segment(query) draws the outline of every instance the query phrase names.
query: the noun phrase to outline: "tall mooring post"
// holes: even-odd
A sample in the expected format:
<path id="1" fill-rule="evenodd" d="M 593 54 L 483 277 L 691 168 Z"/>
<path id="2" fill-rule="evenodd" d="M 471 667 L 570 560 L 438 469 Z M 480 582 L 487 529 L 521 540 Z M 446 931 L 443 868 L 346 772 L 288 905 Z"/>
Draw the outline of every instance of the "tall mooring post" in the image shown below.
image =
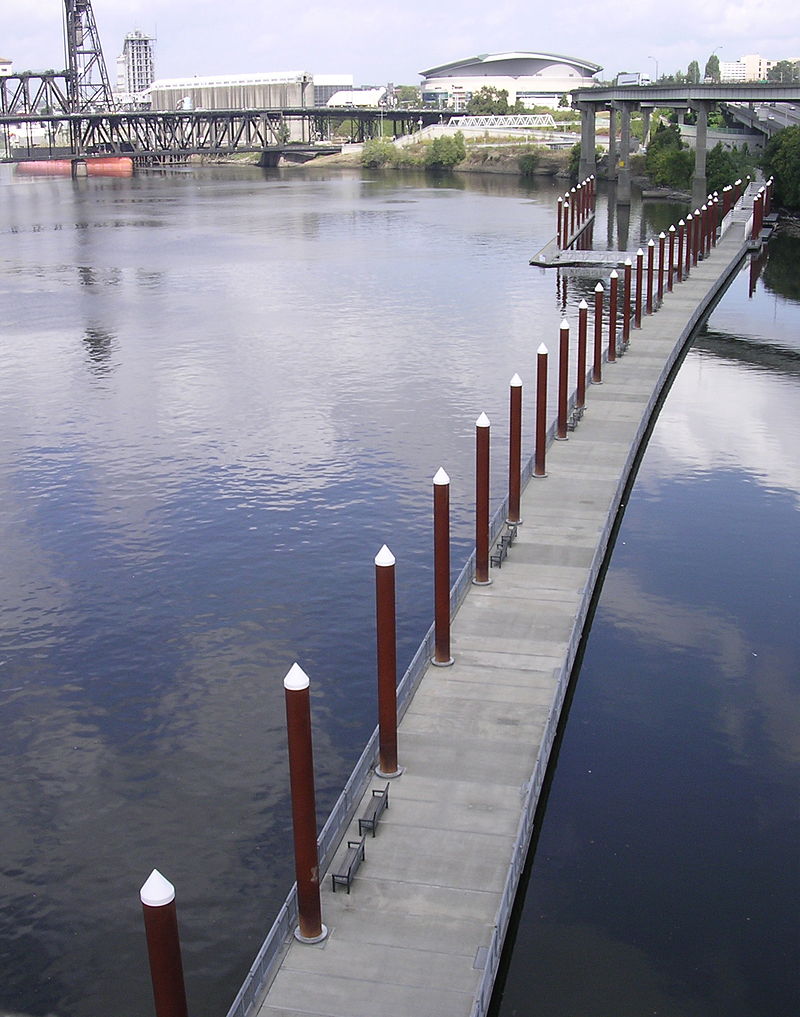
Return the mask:
<path id="1" fill-rule="evenodd" d="M 394 778 L 402 772 L 398 766 L 397 715 L 396 597 L 395 592 L 395 557 L 384 544 L 374 559 L 375 571 L 377 666 L 379 733 L 379 761 L 376 773 L 382 778 Z"/>
<path id="2" fill-rule="evenodd" d="M 440 467 L 433 479 L 434 523 L 434 602 L 435 646 L 432 664 L 441 667 L 453 665 L 454 661 L 450 654 L 450 530 L 449 506 L 450 479 L 445 470 Z"/>
<path id="3" fill-rule="evenodd" d="M 140 890 L 140 899 L 142 904 L 154 1000 L 156 1017 L 188 1017 L 175 899 L 175 887 L 155 868 Z"/>
<path id="4" fill-rule="evenodd" d="M 317 844 L 317 832 L 310 704 L 309 678 L 300 666 L 295 662 L 284 679 L 287 732 L 298 910 L 298 926 L 294 932 L 295 938 L 302 943 L 313 944 L 326 938 L 328 931 L 321 919 L 320 879 Z"/>

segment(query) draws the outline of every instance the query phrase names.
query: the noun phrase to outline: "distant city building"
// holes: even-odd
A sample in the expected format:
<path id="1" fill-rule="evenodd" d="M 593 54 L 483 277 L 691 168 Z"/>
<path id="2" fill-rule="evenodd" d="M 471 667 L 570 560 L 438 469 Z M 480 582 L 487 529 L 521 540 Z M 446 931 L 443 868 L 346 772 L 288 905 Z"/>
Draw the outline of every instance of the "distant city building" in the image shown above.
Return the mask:
<path id="1" fill-rule="evenodd" d="M 13 72 L 13 62 L 6 58 L 0 58 L 0 76 L 10 76 Z"/>
<path id="2" fill-rule="evenodd" d="M 745 82 L 764 81 L 768 80 L 768 72 L 780 62 L 780 60 L 770 60 L 756 54 L 743 55 L 738 61 L 720 61 L 720 82 Z M 791 62 L 796 62 L 798 58 L 792 57 L 787 59 Z"/>
<path id="3" fill-rule="evenodd" d="M 473 57 L 439 66 L 419 73 L 423 79 L 421 87 L 423 104 L 460 109 L 465 107 L 474 93 L 484 86 L 507 91 L 509 104 L 513 106 L 518 99 L 528 108 L 539 105 L 557 107 L 561 96 L 573 89 L 594 84 L 593 76 L 603 68 L 598 64 L 562 55 L 528 52 L 508 52 Z"/>
<path id="4" fill-rule="evenodd" d="M 143 92 L 151 85 L 155 78 L 153 46 L 155 39 L 139 31 L 128 34 L 125 38 L 122 56 L 125 64 L 126 76 L 125 91 L 131 93 Z"/>
<path id="5" fill-rule="evenodd" d="M 314 106 L 320 107 L 325 106 L 333 95 L 342 90 L 352 90 L 354 86 L 353 75 L 338 74 L 324 75 L 313 74 Z"/>
<path id="6" fill-rule="evenodd" d="M 368 87 L 356 89 L 337 91 L 327 100 L 326 105 L 330 107 L 343 107 L 347 106 L 358 107 L 374 107 L 384 104 L 387 91 L 386 87 Z"/>

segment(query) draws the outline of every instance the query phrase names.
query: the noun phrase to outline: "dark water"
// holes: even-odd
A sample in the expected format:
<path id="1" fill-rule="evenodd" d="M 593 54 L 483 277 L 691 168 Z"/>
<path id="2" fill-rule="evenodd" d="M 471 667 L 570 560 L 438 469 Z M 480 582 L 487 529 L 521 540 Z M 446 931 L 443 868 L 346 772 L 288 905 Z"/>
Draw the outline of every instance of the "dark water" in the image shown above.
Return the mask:
<path id="1" fill-rule="evenodd" d="M 470 548 L 474 419 L 483 410 L 504 429 L 508 380 L 516 370 L 527 381 L 538 343 L 557 334 L 565 286 L 526 262 L 554 233 L 555 186 L 521 189 L 515 181 L 304 176 L 219 169 L 122 181 L 15 180 L 0 167 L 0 384 L 0 435 L 2 600 L 0 604 L 0 807 L 4 816 L 0 892 L 0 1006 L 36 1015 L 137 1017 L 152 1010 L 137 890 L 155 865 L 176 884 L 190 1007 L 193 1017 L 224 1015 L 293 878 L 283 725 L 282 677 L 297 659 L 312 678 L 319 814 L 324 818 L 374 725 L 373 556 L 385 541 L 398 557 L 399 658 L 404 667 L 431 620 L 430 481 L 439 464 L 452 476 L 455 572 Z M 601 214 L 597 229 L 620 247 L 656 226 L 655 213 L 634 208 L 629 222 Z M 565 290 L 571 315 L 597 279 L 571 276 Z M 504 436 L 494 432 L 495 492 L 503 492 Z M 762 322 L 773 298 L 761 292 L 743 307 Z M 751 391 L 747 364 L 736 364 L 737 399 Z M 772 538 L 758 522 L 748 529 L 748 549 Z M 776 711 L 785 718 L 792 690 L 786 687 Z M 721 784 L 735 799 L 736 779 Z"/>
<path id="2" fill-rule="evenodd" d="M 792 1017 L 800 1012 L 800 825 L 797 820 L 800 785 L 800 585 L 800 304 L 797 291 L 800 240 L 773 240 L 762 280 L 749 300 L 749 270 L 742 271 L 691 348 L 658 419 L 622 521 L 583 657 L 524 894 L 492 1009 L 496 1017 L 531 1014 L 543 1017 L 658 1014 L 672 1017 Z"/>

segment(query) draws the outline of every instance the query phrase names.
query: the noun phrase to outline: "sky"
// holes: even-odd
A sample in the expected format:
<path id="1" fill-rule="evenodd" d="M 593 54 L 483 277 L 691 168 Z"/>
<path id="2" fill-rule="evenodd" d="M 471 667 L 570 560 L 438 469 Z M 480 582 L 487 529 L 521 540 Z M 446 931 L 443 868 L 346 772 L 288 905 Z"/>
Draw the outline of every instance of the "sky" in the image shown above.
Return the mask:
<path id="1" fill-rule="evenodd" d="M 651 76 L 685 69 L 694 58 L 702 69 L 713 51 L 723 60 L 735 60 L 749 52 L 773 59 L 800 58 L 800 6 L 796 0 L 659 0 L 616 3 L 612 8 L 584 0 L 555 5 L 509 0 L 477 3 L 473 0 L 405 0 L 391 4 L 382 0 L 309 0 L 303 5 L 236 0 L 93 0 L 92 5 L 111 79 L 126 34 L 137 29 L 156 37 L 156 77 L 279 71 L 306 71 L 319 74 L 352 74 L 356 84 L 419 84 L 419 71 L 486 52 L 531 51 L 562 54 L 600 64 L 605 69 L 598 77 L 612 79 L 619 71 L 639 71 Z M 0 57 L 13 60 L 15 70 L 63 69 L 62 0 L 0 0 Z"/>

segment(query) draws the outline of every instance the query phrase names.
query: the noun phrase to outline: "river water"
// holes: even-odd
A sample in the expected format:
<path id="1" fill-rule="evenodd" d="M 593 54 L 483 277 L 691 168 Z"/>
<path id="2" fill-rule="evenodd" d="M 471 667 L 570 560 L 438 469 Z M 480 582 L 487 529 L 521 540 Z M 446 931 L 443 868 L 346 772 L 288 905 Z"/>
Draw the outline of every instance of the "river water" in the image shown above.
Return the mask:
<path id="1" fill-rule="evenodd" d="M 459 569 L 470 548 L 474 419 L 484 410 L 493 421 L 493 490 L 502 495 L 507 382 L 516 370 L 529 382 L 536 348 L 597 281 L 531 269 L 527 261 L 554 233 L 555 184 L 520 185 L 512 180 L 210 169 L 116 181 L 16 180 L 6 166 L 0 169 L 1 526 L 0 797 L 4 819 L 0 904 L 0 1006 L 36 1015 L 132 1017 L 153 1011 L 137 891 L 155 865 L 176 885 L 192 1017 L 224 1015 L 293 878 L 281 679 L 296 659 L 311 676 L 319 816 L 326 816 L 374 724 L 373 556 L 385 541 L 398 558 L 399 664 L 404 668 L 432 617 L 430 480 L 441 464 L 452 477 L 453 569 Z M 714 794 L 730 805 L 719 826 L 738 818 L 740 873 L 723 875 L 717 899 L 767 895 L 773 858 L 790 853 L 791 779 L 796 772 L 797 637 L 766 608 L 768 593 L 796 616 L 798 379 L 796 243 L 776 247 L 751 300 L 747 275 L 739 277 L 684 366 L 663 415 L 627 511 L 607 588 L 614 597 L 591 681 L 592 631 L 547 811 L 586 844 L 575 795 L 619 826 L 621 812 L 638 818 L 641 802 L 624 797 L 617 780 L 636 771 L 644 799 L 674 780 L 661 766 L 678 754 L 706 825 L 715 826 L 709 796 L 692 777 L 698 750 L 686 748 L 689 732 L 703 744 L 725 740 L 709 723 L 727 717 L 750 771 L 715 760 Z M 552 851 L 565 882 L 541 881 L 563 912 L 551 956 L 576 925 L 613 944 L 625 937 L 565 905 L 582 897 L 586 858 Z M 638 208 L 621 218 L 601 205 L 596 234 L 621 249 L 674 220 L 674 208 Z M 613 755 L 579 792 L 556 793 L 573 733 L 580 751 Z M 709 575 L 764 628 L 750 634 L 711 599 Z M 690 832 L 695 813 L 657 829 L 661 851 L 671 855 Z M 614 920 L 652 908 L 636 880 L 614 904 Z M 667 652 L 678 654 L 684 703 L 666 704 Z M 726 529 L 710 512 L 721 500 L 740 540 L 709 562 Z M 688 513 L 694 549 L 681 569 L 675 521 Z M 628 650 L 646 617 L 662 618 L 657 638 Z M 676 947 L 664 969 L 685 970 L 689 946 L 675 929 Z M 635 849 L 608 870 L 625 874 L 646 833 L 626 834 Z M 764 943 L 777 933 L 763 910 L 751 917 Z M 706 659 L 715 647 L 728 668 L 715 684 Z M 686 875 L 657 871 L 673 900 Z M 639 729 L 619 707 L 632 702 L 651 724 Z M 773 854 L 761 860 L 752 829 L 761 830 Z M 686 629 L 694 636 L 670 651 L 668 633 Z M 551 1013 L 607 1013 L 554 1002 Z M 670 931 L 651 911 L 647 929 Z M 581 708 L 583 690 L 597 685 L 592 702 Z M 756 581 L 753 562 L 772 562 Z M 722 456 L 711 439 L 727 433 Z M 733 491 L 740 478 L 751 500 Z"/>

